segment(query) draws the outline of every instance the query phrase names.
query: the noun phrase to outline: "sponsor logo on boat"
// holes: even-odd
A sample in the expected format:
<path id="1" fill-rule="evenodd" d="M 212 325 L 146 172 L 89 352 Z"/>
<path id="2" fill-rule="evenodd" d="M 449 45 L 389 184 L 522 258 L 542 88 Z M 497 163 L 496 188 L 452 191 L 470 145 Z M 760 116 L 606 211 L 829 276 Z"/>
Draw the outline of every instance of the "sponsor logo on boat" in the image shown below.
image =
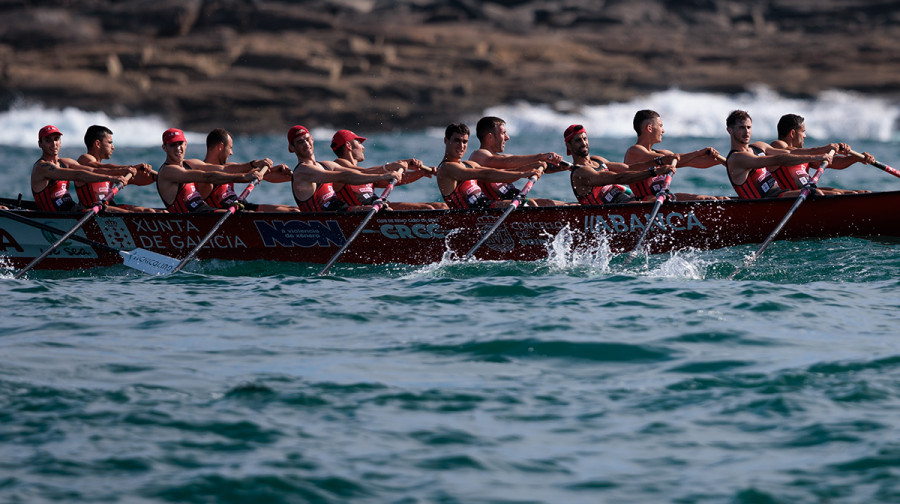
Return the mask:
<path id="1" fill-rule="evenodd" d="M 410 225 L 402 224 L 382 224 L 379 229 L 381 234 L 385 237 L 391 239 L 430 239 L 435 238 L 442 239 L 446 237 L 445 231 L 436 223 L 425 224 L 424 222 Z"/>
<path id="2" fill-rule="evenodd" d="M 289 247 L 297 246 L 306 248 L 315 246 L 326 247 L 334 245 L 340 247 L 346 242 L 346 238 L 338 222 L 334 220 L 323 221 L 313 220 L 306 221 L 296 220 L 283 221 L 279 220 L 271 221 L 253 221 L 265 246 L 270 247 L 280 246 Z"/>
<path id="3" fill-rule="evenodd" d="M 634 214 L 627 217 L 617 214 L 608 214 L 605 218 L 601 215 L 590 215 L 585 217 L 584 230 L 588 232 L 626 233 L 631 232 L 641 232 L 647 225 L 649 218 L 649 214 L 640 215 Z M 652 224 L 662 230 L 677 231 L 691 230 L 697 228 L 705 230 L 706 227 L 692 211 L 685 214 L 678 212 L 659 213 Z"/>
<path id="4" fill-rule="evenodd" d="M 185 219 L 136 219 L 134 223 L 135 228 L 133 233 L 124 232 L 116 227 L 109 227 L 105 224 L 100 225 L 105 238 L 111 245 L 115 244 L 127 249 L 136 246 L 149 249 L 179 249 L 194 248 L 199 244 L 206 232 L 200 230 L 192 221 Z M 204 247 L 223 249 L 247 248 L 246 244 L 239 236 L 219 234 L 212 237 Z M 126 247 L 122 245 L 131 245 L 131 247 Z"/>

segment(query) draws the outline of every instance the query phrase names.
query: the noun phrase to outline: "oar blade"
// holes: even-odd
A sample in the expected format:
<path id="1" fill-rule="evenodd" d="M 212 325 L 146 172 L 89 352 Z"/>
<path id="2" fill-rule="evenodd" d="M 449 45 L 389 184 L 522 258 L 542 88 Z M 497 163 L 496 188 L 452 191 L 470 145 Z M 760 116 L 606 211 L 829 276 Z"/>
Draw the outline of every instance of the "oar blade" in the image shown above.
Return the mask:
<path id="1" fill-rule="evenodd" d="M 165 276 L 174 272 L 180 261 L 168 256 L 143 249 L 137 248 L 131 251 L 119 251 L 120 256 L 122 256 L 124 265 L 151 275 L 160 276 Z"/>

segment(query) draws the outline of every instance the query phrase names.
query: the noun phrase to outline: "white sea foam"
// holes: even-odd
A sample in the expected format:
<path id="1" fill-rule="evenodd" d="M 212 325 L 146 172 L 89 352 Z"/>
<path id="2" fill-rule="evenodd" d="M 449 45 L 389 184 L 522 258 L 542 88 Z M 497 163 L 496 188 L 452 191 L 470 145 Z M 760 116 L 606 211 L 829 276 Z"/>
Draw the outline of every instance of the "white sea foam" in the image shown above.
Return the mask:
<path id="1" fill-rule="evenodd" d="M 486 115 L 496 115 L 506 120 L 511 133 L 524 132 L 560 134 L 569 124 L 584 124 L 591 137 L 633 137 L 632 121 L 635 111 L 642 109 L 653 109 L 662 115 L 667 136 L 718 138 L 725 134 L 725 118 L 734 109 L 746 109 L 753 118 L 754 138 L 771 138 L 776 136 L 776 125 L 779 118 L 786 113 L 797 113 L 806 119 L 807 133 L 811 138 L 833 140 L 852 140 L 863 139 L 889 141 L 898 137 L 898 120 L 900 116 L 900 103 L 881 97 L 871 97 L 846 91 L 825 91 L 815 99 L 798 99 L 784 97 L 765 87 L 757 87 L 749 92 L 736 95 L 693 93 L 672 89 L 629 101 L 596 106 L 544 105 L 517 104 L 492 107 L 486 111 Z"/>
<path id="2" fill-rule="evenodd" d="M 771 138 L 776 136 L 775 127 L 779 117 L 786 113 L 795 113 L 805 117 L 810 138 L 829 140 L 860 140 L 892 141 L 900 138 L 900 105 L 894 100 L 842 91 L 825 91 L 815 99 L 786 98 L 764 87 L 757 87 L 750 91 L 736 95 L 686 92 L 676 89 L 655 93 L 629 101 L 603 105 L 579 106 L 568 104 L 547 105 L 517 104 L 496 106 L 486 110 L 484 115 L 495 115 L 505 119 L 512 134 L 528 133 L 558 135 L 568 124 L 583 123 L 592 137 L 629 138 L 635 136 L 631 126 L 634 113 L 639 109 L 650 108 L 662 114 L 667 137 L 694 137 L 719 138 L 724 135 L 724 119 L 732 109 L 746 109 L 754 118 L 754 138 Z M 18 105 L 0 114 L 0 145 L 30 147 L 35 145 L 37 131 L 46 124 L 54 124 L 64 133 L 80 140 L 87 127 L 93 124 L 105 125 L 114 131 L 116 145 L 121 146 L 154 146 L 159 144 L 161 132 L 174 125 L 157 116 L 112 117 L 102 112 L 84 111 L 73 108 L 52 109 L 37 105 Z M 313 128 L 311 132 L 316 140 L 331 140 L 333 128 Z M 190 144 L 205 142 L 206 132 L 189 132 L 185 133 Z M 426 136 L 440 138 L 443 134 L 443 126 L 422 131 Z"/>
<path id="3" fill-rule="evenodd" d="M 89 126 L 96 124 L 106 126 L 113 131 L 115 144 L 119 146 L 134 146 L 139 147 L 152 146 L 161 144 L 161 133 L 168 128 L 178 126 L 167 124 L 160 116 L 146 116 L 113 118 L 102 112 L 84 111 L 71 107 L 60 110 L 47 108 L 40 105 L 14 105 L 11 109 L 0 113 L 0 145 L 24 147 L 36 147 L 38 130 L 45 125 L 52 124 L 59 128 L 66 140 L 63 146 L 76 144 L 81 145 L 84 133 Z M 206 133 L 185 132 L 189 143 L 205 142 Z"/>

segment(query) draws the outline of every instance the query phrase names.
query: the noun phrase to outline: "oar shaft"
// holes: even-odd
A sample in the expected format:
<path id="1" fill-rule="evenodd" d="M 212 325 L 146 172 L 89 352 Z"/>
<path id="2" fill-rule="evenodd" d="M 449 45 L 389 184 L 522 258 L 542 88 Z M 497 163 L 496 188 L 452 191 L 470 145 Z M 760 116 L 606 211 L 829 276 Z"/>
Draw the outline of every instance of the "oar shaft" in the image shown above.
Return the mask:
<path id="1" fill-rule="evenodd" d="M 18 222 L 52 233 L 58 236 L 61 236 L 68 232 L 20 215 L 12 211 L 0 209 L 0 214 Z M 98 242 L 76 235 L 70 237 L 72 240 L 111 252 L 119 252 L 120 250 L 103 243 Z"/>
<path id="2" fill-rule="evenodd" d="M 506 210 L 487 232 L 483 234 L 481 238 L 467 253 L 464 257 L 464 259 L 470 259 L 473 255 L 499 227 L 503 222 L 525 199 L 525 198 L 537 180 L 537 176 L 532 176 L 520 192 L 512 201 L 510 205 Z"/>
<path id="3" fill-rule="evenodd" d="M 751 265 L 763 252 L 775 238 L 790 219 L 796 210 L 805 200 L 810 193 L 824 171 L 826 167 L 827 163 L 823 162 L 816 171 L 808 183 L 804 186 L 795 202 L 787 213 L 773 230 L 767 237 L 758 249 L 744 263 L 745 268 Z"/>
<path id="4" fill-rule="evenodd" d="M 260 179 L 255 179 L 246 187 L 239 197 L 237 201 L 228 207 L 227 211 L 204 237 L 175 267 L 170 273 L 174 273 L 179 271 L 197 256 L 200 250 L 215 234 L 218 230 L 225 222 L 230 217 L 235 213 L 239 202 L 243 202 L 257 184 Z M 268 166 L 259 171 L 261 176 L 268 170 Z"/>
<path id="5" fill-rule="evenodd" d="M 872 165 L 896 177 L 900 178 L 900 171 L 892 167 L 880 162 L 875 160 Z M 852 150 L 848 152 L 853 156 L 863 161 L 866 158 L 862 154 Z"/>
<path id="6" fill-rule="evenodd" d="M 59 238 L 54 244 L 33 260 L 15 275 L 14 278 L 18 279 L 52 253 L 88 221 L 101 211 L 105 200 L 113 198 L 124 185 L 118 181 L 109 191 L 105 197 L 101 196 L 99 201 L 91 207 L 85 216 L 83 216 L 75 226 Z M 126 176 L 126 181 L 131 177 L 131 173 Z"/>
<path id="7" fill-rule="evenodd" d="M 660 209 L 662 204 L 666 198 L 668 189 L 669 189 L 671 183 L 672 177 L 669 173 L 666 177 L 663 188 L 657 193 L 655 204 L 647 221 L 647 224 L 638 240 L 626 259 L 626 265 L 637 255 L 645 238 L 649 233 L 651 227 Z"/>
<path id="8" fill-rule="evenodd" d="M 367 215 L 341 247 L 331 258 L 319 272 L 318 276 L 324 275 L 329 271 L 331 267 L 363 230 L 369 221 L 384 205 L 394 186 L 394 182 L 392 180 L 382 194 L 373 204 Z"/>

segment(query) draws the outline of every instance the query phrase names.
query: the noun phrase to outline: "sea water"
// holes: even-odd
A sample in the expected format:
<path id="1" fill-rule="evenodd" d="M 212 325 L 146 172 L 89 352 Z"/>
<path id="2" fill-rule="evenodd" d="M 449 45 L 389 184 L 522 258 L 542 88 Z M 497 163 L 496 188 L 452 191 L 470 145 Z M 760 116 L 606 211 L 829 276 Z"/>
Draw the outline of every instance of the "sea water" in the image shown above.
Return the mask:
<path id="1" fill-rule="evenodd" d="M 0 502 L 246 502 L 547 503 L 570 502 L 779 503 L 900 502 L 900 313 L 900 250 L 895 242 L 847 238 L 773 243 L 751 269 L 728 279 L 755 246 L 639 257 L 629 265 L 600 241 L 587 251 L 569 252 L 563 232 L 548 247 L 548 259 L 534 262 L 445 262 L 427 265 L 335 265 L 328 277 L 316 277 L 317 264 L 197 261 L 184 273 L 156 279 L 122 266 L 72 272 L 36 271 L 17 281 L 3 268 L 0 316 Z M 728 152 L 723 118 L 731 108 L 747 108 L 754 117 L 754 138 L 772 140 L 778 115 L 790 112 L 806 116 L 810 145 L 841 140 L 894 166 L 900 159 L 896 138 L 897 105 L 889 101 L 837 93 L 809 103 L 784 99 L 762 90 L 747 96 L 694 95 L 672 91 L 630 103 L 580 109 L 515 105 L 487 111 L 508 119 L 511 136 L 507 152 L 562 151 L 561 130 L 573 121 L 586 124 L 593 153 L 618 161 L 631 142 L 630 117 L 639 107 L 660 110 L 667 132 L 662 147 L 681 152 L 708 146 Z M 118 147 L 111 162 L 161 164 L 160 133 L 169 125 L 155 118 L 113 119 L 87 112 L 32 109 L 25 116 L 0 115 L 4 133 L 18 129 L 31 136 L 46 122 L 62 128 L 64 156 L 78 157 L 84 127 L 108 122 Z M 371 164 L 413 156 L 435 165 L 443 154 L 442 130 L 363 134 Z M 6 197 L 28 192 L 27 175 L 39 153 L 34 139 L 4 141 L 0 179 Z M 856 165 L 842 171 L 827 170 L 819 185 L 900 191 L 900 181 L 870 166 Z M 265 157 L 294 166 L 282 135 L 235 137 L 235 161 Z M 710 194 L 733 194 L 721 167 L 678 170 L 672 189 Z M 566 174 L 551 174 L 536 183 L 533 195 L 572 201 Z M 438 200 L 432 179 L 396 188 L 392 200 Z M 291 203 L 285 184 L 261 184 L 250 199 L 257 202 Z M 127 187 L 122 201 L 160 206 L 153 187 Z M 314 129 L 319 159 L 329 159 L 330 129 Z M 203 157 L 203 132 L 189 132 L 188 157 Z"/>

